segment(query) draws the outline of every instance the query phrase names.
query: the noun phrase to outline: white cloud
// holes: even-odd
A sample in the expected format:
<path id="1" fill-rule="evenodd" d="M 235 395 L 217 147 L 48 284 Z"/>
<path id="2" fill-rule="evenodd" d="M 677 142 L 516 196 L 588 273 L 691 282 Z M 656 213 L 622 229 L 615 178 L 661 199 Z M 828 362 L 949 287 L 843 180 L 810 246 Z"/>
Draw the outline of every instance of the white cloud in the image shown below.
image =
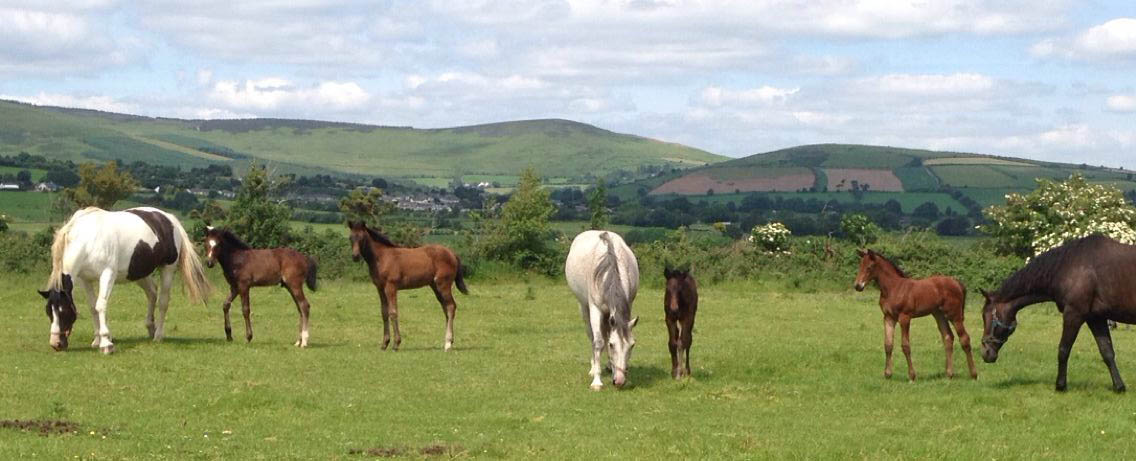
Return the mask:
<path id="1" fill-rule="evenodd" d="M 1130 94 L 1117 94 L 1111 95 L 1106 99 L 1106 109 L 1113 112 L 1136 112 L 1136 95 Z"/>
<path id="2" fill-rule="evenodd" d="M 338 112 L 356 110 L 364 106 L 370 98 L 369 93 L 354 82 L 344 82 L 326 81 L 310 87 L 298 87 L 288 80 L 282 78 L 271 77 L 240 82 L 228 80 L 216 81 L 207 96 L 212 100 L 232 108 L 251 111 L 310 110 L 316 107 L 329 112 Z"/>
<path id="3" fill-rule="evenodd" d="M 102 95 L 80 96 L 56 93 L 40 92 L 32 96 L 27 96 L 0 94 L 0 100 L 12 100 L 36 105 L 88 109 L 120 113 L 139 114 L 141 107 L 137 104 L 121 101 L 109 96 Z"/>
<path id="4" fill-rule="evenodd" d="M 129 34 L 113 34 L 106 12 L 97 9 L 106 5 L 88 2 L 76 5 L 76 10 L 69 10 L 50 3 L 41 6 L 36 4 L 0 6 L 0 74 L 12 74 L 50 76 L 76 76 L 113 67 L 128 65 L 137 60 L 140 44 L 137 38 Z"/>
<path id="5" fill-rule="evenodd" d="M 798 88 L 778 88 L 770 86 L 762 86 L 754 89 L 736 90 L 730 90 L 715 86 L 711 86 L 702 90 L 699 97 L 699 102 L 708 106 L 717 107 L 728 105 L 759 105 L 782 104 L 801 90 Z"/>
<path id="6" fill-rule="evenodd" d="M 1092 27 L 1074 36 L 1058 38 L 1049 38 L 1039 41 L 1029 49 L 1034 56 L 1045 58 L 1054 57 L 1078 60 L 1110 62 L 1117 60 L 1136 60 L 1136 18 L 1117 18 Z"/>

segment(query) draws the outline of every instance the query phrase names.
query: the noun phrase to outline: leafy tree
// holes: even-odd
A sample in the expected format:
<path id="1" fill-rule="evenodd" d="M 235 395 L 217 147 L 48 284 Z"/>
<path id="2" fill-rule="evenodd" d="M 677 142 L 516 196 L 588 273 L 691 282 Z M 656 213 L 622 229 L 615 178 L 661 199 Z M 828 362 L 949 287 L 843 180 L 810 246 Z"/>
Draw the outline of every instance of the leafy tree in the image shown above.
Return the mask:
<path id="1" fill-rule="evenodd" d="M 1074 174 L 1068 180 L 1061 182 L 1045 179 L 1038 179 L 1039 187 L 1028 194 L 1008 194 L 1006 206 L 991 206 L 984 211 L 989 223 L 981 226 L 981 230 L 995 238 L 999 252 L 1026 257 L 1036 255 L 1060 245 L 1069 240 L 1093 234 L 1103 234 L 1126 243 L 1136 244 L 1136 209 L 1129 203 L 1120 190 L 1110 185 L 1088 183 L 1082 175 Z"/>
<path id="2" fill-rule="evenodd" d="M 840 225 L 843 236 L 857 245 L 863 247 L 873 243 L 877 240 L 881 231 L 879 227 L 869 218 L 862 214 L 847 214 L 842 217 Z"/>
<path id="3" fill-rule="evenodd" d="M 939 217 L 940 213 L 938 206 L 934 203 L 928 201 L 916 207 L 912 214 L 912 216 L 929 219 L 936 219 Z"/>
<path id="4" fill-rule="evenodd" d="M 31 183 L 31 174 L 29 170 L 19 170 L 16 176 L 16 180 L 21 183 Z"/>
<path id="5" fill-rule="evenodd" d="M 609 214 L 607 208 L 607 199 L 606 186 L 603 180 L 599 180 L 595 188 L 590 191 L 588 197 L 588 208 L 591 216 L 590 229 L 595 230 L 600 230 L 607 227 L 609 220 Z"/>
<path id="6" fill-rule="evenodd" d="M 80 182 L 80 177 L 70 169 L 66 168 L 53 168 L 46 173 L 43 180 L 52 182 L 62 187 L 72 187 L 76 185 Z"/>
<path id="7" fill-rule="evenodd" d="M 280 184 L 270 177 L 265 167 L 253 165 L 247 172 L 237 193 L 235 201 L 230 210 L 227 225 L 244 240 L 254 247 L 263 248 L 283 246 L 288 237 L 288 221 L 292 212 L 286 205 L 272 198 Z"/>
<path id="8" fill-rule="evenodd" d="M 360 221 L 374 227 L 379 226 L 380 218 L 394 210 L 394 205 L 381 199 L 383 195 L 383 190 L 377 187 L 366 188 L 360 187 L 353 190 L 339 202 L 339 209 L 347 221 Z"/>
<path id="9" fill-rule="evenodd" d="M 511 261 L 524 268 L 539 268 L 548 272 L 555 272 L 553 261 L 555 257 L 553 249 L 548 246 L 548 238 L 550 234 L 549 218 L 556 209 L 549 197 L 549 192 L 541 187 L 541 179 L 530 167 L 522 172 L 518 183 L 512 195 L 502 208 L 500 221 L 496 225 L 491 227 L 486 249 L 487 256 L 495 259 Z"/>
<path id="10" fill-rule="evenodd" d="M 8 222 L 8 218 L 5 214 L 0 214 L 0 233 L 7 232 L 9 228 Z"/>
<path id="11" fill-rule="evenodd" d="M 138 182 L 126 171 L 119 171 L 116 162 L 108 162 L 100 168 L 91 163 L 86 163 L 79 166 L 79 182 L 75 187 L 65 189 L 62 194 L 68 207 L 72 209 L 79 209 L 91 206 L 95 206 L 104 209 L 109 209 L 120 200 L 130 197 L 138 186 Z"/>

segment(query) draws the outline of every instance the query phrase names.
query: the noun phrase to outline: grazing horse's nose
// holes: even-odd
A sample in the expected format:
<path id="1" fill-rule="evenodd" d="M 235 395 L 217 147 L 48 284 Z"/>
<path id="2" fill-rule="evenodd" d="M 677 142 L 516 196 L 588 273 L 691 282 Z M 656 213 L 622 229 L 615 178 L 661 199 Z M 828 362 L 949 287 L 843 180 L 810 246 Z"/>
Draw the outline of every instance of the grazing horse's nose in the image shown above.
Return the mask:
<path id="1" fill-rule="evenodd" d="M 352 257 L 352 258 L 354 262 L 358 262 L 360 260 L 360 256 L 358 254 L 354 254 Z"/>
<path id="2" fill-rule="evenodd" d="M 861 282 L 858 282 L 854 284 L 854 289 L 857 291 L 863 291 L 865 287 L 865 284 Z"/>

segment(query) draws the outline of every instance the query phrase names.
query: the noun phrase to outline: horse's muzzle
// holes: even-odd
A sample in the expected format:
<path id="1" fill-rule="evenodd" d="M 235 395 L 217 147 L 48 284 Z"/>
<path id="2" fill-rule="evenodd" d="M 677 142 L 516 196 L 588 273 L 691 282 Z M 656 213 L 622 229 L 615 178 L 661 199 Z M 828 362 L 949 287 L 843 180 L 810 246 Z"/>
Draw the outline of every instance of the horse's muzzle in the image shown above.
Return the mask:
<path id="1" fill-rule="evenodd" d="M 981 347 L 982 351 L 982 358 L 985 363 L 996 363 L 999 354 L 996 348 L 984 343 Z"/>
<path id="2" fill-rule="evenodd" d="M 67 349 L 69 344 L 68 341 L 69 331 L 68 333 L 57 335 L 52 335 L 50 345 L 54 351 L 62 351 Z"/>
<path id="3" fill-rule="evenodd" d="M 354 255 L 353 254 L 352 258 L 354 262 L 359 262 L 361 258 L 360 255 L 356 255 L 358 254 Z"/>
<path id="4" fill-rule="evenodd" d="M 865 288 L 865 284 L 861 283 L 855 283 L 854 285 L 854 289 L 859 292 L 863 291 Z"/>

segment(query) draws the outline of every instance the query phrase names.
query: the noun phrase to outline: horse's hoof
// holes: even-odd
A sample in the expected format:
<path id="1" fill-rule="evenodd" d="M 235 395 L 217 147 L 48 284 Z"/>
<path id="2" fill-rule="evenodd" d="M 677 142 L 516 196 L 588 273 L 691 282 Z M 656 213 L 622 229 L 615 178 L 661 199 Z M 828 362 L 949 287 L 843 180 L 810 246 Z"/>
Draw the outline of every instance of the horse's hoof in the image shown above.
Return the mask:
<path id="1" fill-rule="evenodd" d="M 1065 392 L 1067 389 L 1067 385 L 1065 384 L 1057 384 L 1054 389 L 1058 392 Z"/>
<path id="2" fill-rule="evenodd" d="M 105 346 L 100 348 L 100 351 L 105 355 L 109 355 L 113 353 L 115 348 L 113 344 L 111 345 Z"/>
<path id="3" fill-rule="evenodd" d="M 1114 391 L 1117 393 L 1125 393 L 1126 391 L 1126 386 L 1122 384 L 1122 385 L 1114 387 Z"/>
<path id="4" fill-rule="evenodd" d="M 885 379 L 889 379 L 892 377 L 892 373 L 890 372 L 885 371 L 884 373 L 884 377 Z"/>
<path id="5" fill-rule="evenodd" d="M 444 351 L 448 352 L 449 351 L 452 349 L 452 344 L 448 344 L 448 343 L 444 345 Z"/>
<path id="6" fill-rule="evenodd" d="M 295 347 L 299 347 L 301 346 L 301 342 L 300 341 L 296 341 L 294 344 Z"/>
<path id="7" fill-rule="evenodd" d="M 246 337 L 246 341 L 247 343 L 251 343 L 253 336 L 251 335 L 247 335 Z"/>
<path id="8" fill-rule="evenodd" d="M 590 386 L 590 390 L 595 391 L 601 391 L 603 387 L 602 384 L 593 384 L 591 385 Z"/>

